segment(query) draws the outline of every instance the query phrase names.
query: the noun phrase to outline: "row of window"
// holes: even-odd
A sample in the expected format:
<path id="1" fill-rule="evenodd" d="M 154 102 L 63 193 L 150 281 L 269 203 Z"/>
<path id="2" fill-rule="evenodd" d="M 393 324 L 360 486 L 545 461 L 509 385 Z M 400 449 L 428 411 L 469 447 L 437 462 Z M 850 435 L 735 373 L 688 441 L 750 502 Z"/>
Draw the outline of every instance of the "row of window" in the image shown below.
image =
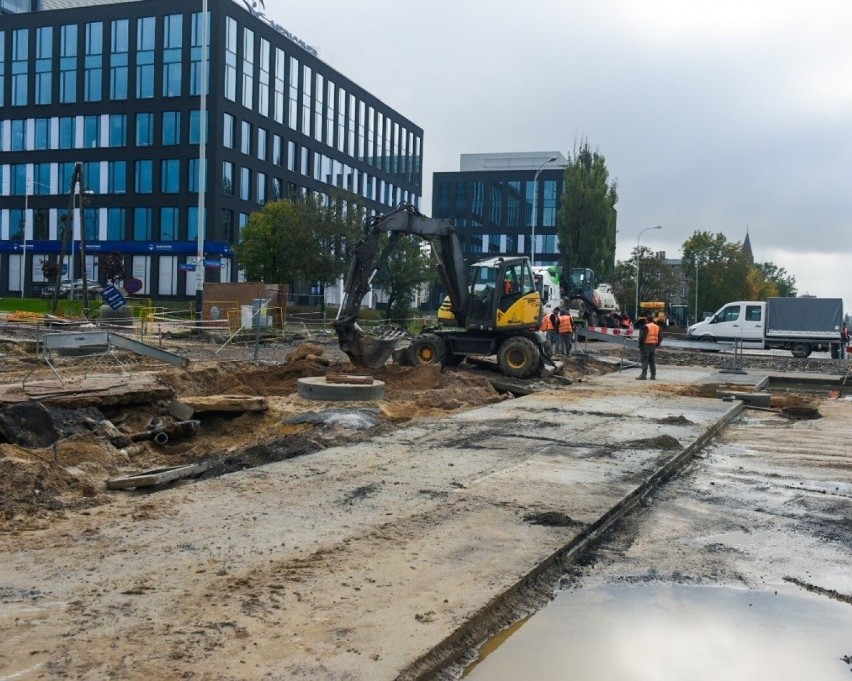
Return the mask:
<path id="1" fill-rule="evenodd" d="M 477 181 L 436 182 L 436 217 L 461 220 L 464 226 L 490 225 L 506 227 L 535 225 L 546 227 L 555 227 L 559 199 L 563 184 L 562 180 L 539 180 L 539 193 L 535 197 L 535 184 L 531 181 Z M 537 201 L 539 216 L 533 221 L 533 207 Z"/>
<path id="2" fill-rule="evenodd" d="M 11 106 L 66 104 L 87 101 L 166 98 L 201 94 L 201 22 L 199 13 L 111 21 L 0 31 L 0 107 L 4 106 L 5 79 L 9 77 Z M 422 138 L 384 112 L 366 102 L 290 54 L 261 38 L 256 46 L 254 31 L 244 27 L 241 33 L 235 19 L 226 16 L 224 97 L 279 123 L 410 183 L 419 182 Z M 99 137 L 86 133 L 86 147 L 99 145 Z M 7 33 L 12 46 L 10 63 L 5 62 Z M 188 82 L 184 82 L 184 67 L 189 62 Z"/>
<path id="3" fill-rule="evenodd" d="M 224 96 L 228 99 L 292 129 L 409 182 L 418 182 L 420 174 L 421 137 L 394 120 L 391 115 L 369 104 L 329 77 L 316 72 L 308 65 L 262 38 L 256 42 L 254 31 L 245 26 L 240 32 L 236 18 L 226 17 Z"/>
<path id="4" fill-rule="evenodd" d="M 0 84 L 7 75 L 10 80 L 10 106 L 69 104 L 80 102 L 121 101 L 131 98 L 142 99 L 201 94 L 201 14 L 195 13 L 190 15 L 175 14 L 160 18 L 160 33 L 157 29 L 157 18 L 120 19 L 109 22 L 96 21 L 83 24 L 70 24 L 0 31 Z M 11 44 L 11 59 L 8 65 L 4 62 L 7 36 Z M 187 56 L 189 63 L 188 82 L 184 82 L 183 64 Z M 4 88 L 0 88 L 0 106 L 4 106 L 3 96 Z"/>
<path id="5" fill-rule="evenodd" d="M 197 205 L 186 208 L 163 206 L 158 208 L 138 207 L 130 209 L 120 208 L 83 208 L 82 223 L 86 240 L 90 242 L 107 241 L 193 241 L 197 240 L 198 210 Z M 55 240 L 61 236 L 63 228 L 71 228 L 65 221 L 65 212 L 58 209 L 31 209 L 31 223 L 26 235 L 28 241 Z M 23 209 L 8 209 L 0 211 L 0 224 L 4 236 L 13 241 L 23 240 L 25 220 Z M 234 211 L 222 209 L 218 228 L 223 240 L 232 240 L 236 235 L 234 231 Z M 241 228 L 247 221 L 248 214 L 238 213 L 238 224 Z M 210 238 L 210 227 L 205 238 Z"/>
<path id="6" fill-rule="evenodd" d="M 0 120 L 0 151 L 31 151 L 63 149 L 119 148 L 128 146 L 151 147 L 157 142 L 164 146 L 175 146 L 186 142 L 192 145 L 198 145 L 200 140 L 200 110 L 190 110 L 187 115 L 179 111 L 166 111 L 158 116 L 149 112 L 140 112 L 132 115 L 124 113 L 27 119 Z"/>
<path id="7" fill-rule="evenodd" d="M 487 254 L 491 255 L 506 254 L 529 254 L 530 238 L 524 235 L 488 234 L 477 234 L 466 234 L 462 239 L 462 249 L 467 254 Z M 540 254 L 551 254 L 558 253 L 558 237 L 554 234 L 535 234 L 536 264 L 541 262 Z"/>

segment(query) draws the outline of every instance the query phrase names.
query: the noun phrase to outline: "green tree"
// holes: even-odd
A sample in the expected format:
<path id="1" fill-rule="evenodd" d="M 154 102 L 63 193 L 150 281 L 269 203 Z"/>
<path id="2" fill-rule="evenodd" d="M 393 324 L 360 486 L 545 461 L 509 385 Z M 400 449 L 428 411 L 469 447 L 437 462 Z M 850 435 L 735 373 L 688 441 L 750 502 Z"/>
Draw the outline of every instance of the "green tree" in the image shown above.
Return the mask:
<path id="1" fill-rule="evenodd" d="M 775 296 L 782 297 L 795 297 L 797 293 L 796 280 L 794 276 L 788 274 L 785 269 L 777 266 L 771 262 L 757 263 L 752 267 L 756 271 L 755 278 L 757 279 L 761 278 L 768 284 L 772 286 L 774 292 L 765 297 Z M 766 299 L 760 296 L 759 300 Z"/>
<path id="2" fill-rule="evenodd" d="M 411 235 L 402 235 L 397 241 L 393 250 L 388 256 L 384 266 L 378 274 L 376 282 L 380 284 L 388 296 L 386 320 L 404 326 L 412 314 L 412 298 L 416 290 L 425 284 L 433 282 L 436 276 L 435 269 L 428 251 L 419 237 Z"/>
<path id="3" fill-rule="evenodd" d="M 565 186 L 562 194 L 557 220 L 560 252 L 563 268 L 567 271 L 575 267 L 589 267 L 595 271 L 599 281 L 611 279 L 615 263 L 617 182 L 610 180 L 604 156 L 591 149 L 585 139 L 569 158 L 569 163 L 565 171 Z"/>
<path id="4" fill-rule="evenodd" d="M 680 287 L 680 277 L 675 267 L 666 263 L 662 254 L 653 254 L 648 247 L 641 246 L 634 249 L 629 260 L 617 262 L 612 279 L 613 291 L 622 309 L 632 311 L 635 304 L 636 294 L 636 272 L 637 254 L 639 258 L 639 270 L 641 282 L 639 293 L 639 302 L 657 301 L 668 302 L 671 296 L 677 293 Z"/>
<path id="5" fill-rule="evenodd" d="M 750 299 L 751 283 L 749 275 L 752 265 L 740 242 L 728 242 L 723 233 L 714 234 L 706 231 L 697 231 L 683 243 L 683 270 L 690 283 L 690 296 L 692 301 L 696 301 L 696 271 L 698 276 L 697 285 L 698 296 L 697 303 L 693 302 L 693 314 L 699 319 L 702 312 L 715 310 L 730 301 Z"/>
<path id="6" fill-rule="evenodd" d="M 342 275 L 348 265 L 346 247 L 361 237 L 364 211 L 360 204 L 343 194 L 336 194 L 330 197 L 291 198 L 268 203 L 260 210 L 251 214 L 234 249 L 239 265 L 249 280 L 292 285 L 298 281 L 327 283 Z"/>

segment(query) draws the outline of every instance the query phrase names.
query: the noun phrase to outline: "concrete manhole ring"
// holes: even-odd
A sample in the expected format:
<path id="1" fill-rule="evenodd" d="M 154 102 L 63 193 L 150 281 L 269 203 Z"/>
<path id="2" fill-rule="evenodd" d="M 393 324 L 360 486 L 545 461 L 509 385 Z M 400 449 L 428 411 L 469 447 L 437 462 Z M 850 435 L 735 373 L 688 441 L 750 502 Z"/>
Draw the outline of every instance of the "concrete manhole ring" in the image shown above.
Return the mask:
<path id="1" fill-rule="evenodd" d="M 297 387 L 298 395 L 304 399 L 327 401 L 372 401 L 384 399 L 384 381 L 375 381 L 370 385 L 352 384 L 328 383 L 325 377 L 298 378 Z"/>

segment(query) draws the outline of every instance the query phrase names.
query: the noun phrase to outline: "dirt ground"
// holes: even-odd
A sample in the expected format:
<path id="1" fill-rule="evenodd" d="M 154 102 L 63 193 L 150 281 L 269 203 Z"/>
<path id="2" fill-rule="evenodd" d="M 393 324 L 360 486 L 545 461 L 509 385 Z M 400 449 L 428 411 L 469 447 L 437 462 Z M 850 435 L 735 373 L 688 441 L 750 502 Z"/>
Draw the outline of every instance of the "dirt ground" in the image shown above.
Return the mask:
<path id="1" fill-rule="evenodd" d="M 53 359 L 61 375 L 71 386 L 87 371 L 95 370 L 132 386 L 153 382 L 175 399 L 223 395 L 264 396 L 269 409 L 262 412 L 198 414 L 201 424 L 195 435 L 159 446 L 148 440 L 129 450 L 112 442 L 94 422 L 106 421 L 127 436 L 147 430 L 153 422 L 168 425 L 176 420 L 167 413 L 171 397 L 147 403 L 113 406 L 105 398 L 104 405 L 79 409 L 56 407 L 45 401 L 51 420 L 62 424 L 65 436 L 49 447 L 29 448 L 0 439 L 0 532 L 40 529 L 49 525 L 67 509 L 90 508 L 109 503 L 126 492 L 107 491 L 105 483 L 109 479 L 163 467 L 211 461 L 214 466 L 202 475 L 207 478 L 354 442 L 389 431 L 416 420 L 432 419 L 513 397 L 496 371 L 467 365 L 442 371 L 440 366 L 404 367 L 389 365 L 375 371 L 352 366 L 332 341 L 281 344 L 273 358 L 259 362 L 194 359 L 186 369 L 166 367 L 149 359 L 125 353 L 120 356 L 132 374 L 126 378 L 118 373 L 120 368 L 90 357 Z M 297 396 L 297 379 L 324 375 L 329 373 L 366 374 L 385 383 L 385 399 L 368 405 L 375 413 L 375 421 L 360 429 L 328 422 L 287 422 L 300 414 L 327 409 L 329 405 Z M 0 380 L 11 391 L 22 392 L 13 382 L 22 380 L 34 367 L 39 367 L 28 385 L 60 387 L 48 368 L 38 365 L 29 343 L 0 343 L 4 364 Z M 512 382 L 530 390 L 556 387 L 615 370 L 613 364 L 577 357 L 566 360 L 555 378 Z M 366 404 L 341 402 L 333 406 L 342 409 L 362 408 Z M 192 355 L 190 345 L 183 341 L 174 350 Z M 86 398 L 98 404 L 96 392 Z"/>
<path id="2" fill-rule="evenodd" d="M 440 543 L 449 557 L 471 548 L 453 537 L 474 536 L 511 554 L 524 535 L 481 535 L 476 515 L 462 518 L 449 511 L 432 530 L 416 527 L 416 512 L 383 522 L 373 498 L 391 494 L 398 483 L 357 485 L 355 474 L 375 466 L 357 445 L 368 438 L 386 438 L 402 427 L 423 424 L 423 431 L 440 431 L 441 418 L 514 398 L 483 366 L 454 369 L 386 367 L 369 373 L 386 384 L 385 399 L 376 403 L 336 403 L 333 408 L 358 409 L 364 423 L 358 427 L 328 419 L 330 406 L 297 397 L 297 378 L 324 375 L 331 369 L 352 373 L 332 342 L 283 346 L 275 358 L 267 352 L 262 363 L 195 359 L 187 369 L 166 368 L 149 360 L 134 361 L 132 382 L 156 384 L 168 396 L 149 403 L 75 408 L 46 406 L 54 423 L 61 423 L 65 435 L 51 447 L 31 448 L 0 442 L 0 534 L 11 550 L 27 552 L 70 593 L 66 572 L 85 576 L 73 602 L 53 603 L 54 596 L 0 589 L 0 600 L 16 603 L 21 634 L 38 625 L 41 639 L 33 645 L 9 628 L 11 645 L 0 645 L 0 661 L 19 678 L 133 678 L 135 669 L 199 669 L 197 678 L 218 678 L 205 666 L 207 657 L 230 657 L 229 678 L 255 678 L 244 662 L 273 658 L 285 643 L 318 662 L 300 669 L 302 678 L 359 678 L 336 670 L 323 674 L 323 660 L 361 656 L 364 649 L 349 642 L 356 634 L 328 620 L 337 607 L 350 601 L 364 602 L 390 585 L 382 579 L 412 570 L 440 572 L 440 565 L 424 565 L 418 555 Z M 307 455 L 341 444 L 363 455 L 328 485 L 340 487 L 332 509 L 316 509 L 319 520 L 312 530 L 321 535 L 324 522 L 342 528 L 353 526 L 351 543 L 267 566 L 255 555 L 248 573 L 230 575 L 219 547 L 197 542 L 191 527 L 184 537 L 168 537 L 181 501 L 201 495 L 192 480 L 171 484 L 168 504 L 154 491 L 106 491 L 106 479 L 156 467 L 211 460 L 215 464 L 202 477 L 211 478 L 273 462 L 294 458 L 293 484 L 325 474 L 325 466 Z M 298 553 L 312 538 L 286 533 L 286 503 L 262 497 L 274 487 L 261 468 L 254 475 L 226 487 L 210 479 L 209 523 L 222 522 L 246 535 L 232 544 L 248 555 L 259 550 L 253 539 L 277 532 Z M 126 436 L 147 429 L 154 419 L 167 420 L 170 399 L 219 395 L 261 395 L 268 401 L 266 412 L 201 414 L 197 435 L 159 447 L 149 442 L 132 455 L 112 443 L 95 424 L 106 420 Z M 592 386 L 586 379 L 615 371 L 614 361 L 577 356 L 569 359 L 556 377 L 527 382 L 524 389 L 553 391 L 555 406 L 544 418 L 572 424 L 572 403 L 615 390 L 638 405 L 647 398 L 646 387 L 631 380 Z M 639 553 L 638 525 L 627 524 L 624 534 L 615 534 L 611 555 L 603 545 L 574 574 L 580 580 L 590 566 L 632 558 L 636 565 L 626 573 L 636 575 L 677 572 L 677 554 L 653 562 L 660 545 Z M 839 475 L 848 486 L 849 461 L 828 448 L 826 461 L 810 456 L 811 468 L 797 468 L 795 452 L 790 450 L 783 469 L 750 479 L 760 489 L 779 477 L 820 481 Z M 160 581 L 132 581 L 129 568 L 146 549 L 123 540 L 143 525 L 149 537 L 162 537 L 173 560 Z M 442 465 L 440 483 L 430 475 L 410 482 L 414 503 L 433 504 L 438 515 L 447 489 L 459 489 L 452 462 Z M 525 534 L 552 533 L 555 547 L 561 533 L 576 529 L 584 499 L 578 499 L 576 512 L 566 516 L 547 509 L 524 519 Z M 831 527 L 838 511 L 849 514 L 848 501 L 831 494 L 826 507 L 810 492 L 792 497 L 799 508 L 786 516 L 790 522 L 813 509 L 822 521 L 801 528 Z M 710 543 L 704 565 L 700 556 L 688 567 L 707 579 L 737 571 L 737 555 Z M 406 556 L 397 564 L 378 567 L 370 563 L 370 542 L 398 544 L 417 528 L 424 546 L 405 545 Z M 3 344 L 3 382 L 12 385 L 33 368 L 33 356 L 19 346 Z M 822 425 L 792 425 L 794 431 L 829 443 L 831 429 L 846 420 L 846 403 L 838 402 L 825 409 Z M 514 515 L 521 497 L 537 498 L 537 488 L 512 489 L 507 501 L 483 503 L 481 513 Z M 652 432 L 637 435 L 631 446 L 665 451 L 679 448 L 678 440 Z M 840 575 L 850 544 L 847 524 L 828 564 L 832 575 Z M 60 370 L 71 382 L 92 367 L 91 358 L 64 358 Z M 613 457 L 597 445 L 577 455 L 579 464 L 607 465 Z M 143 624 L 119 643 L 109 638 L 109 628 L 120 624 L 125 616 Z M 47 650 L 50 625 L 43 608 L 61 608 L 65 623 Z M 417 609 L 417 622 L 430 629 L 443 607 L 436 600 L 434 607 Z M 651 387 L 660 394 L 706 396 L 698 389 L 662 384 Z M 322 573 L 338 587 L 320 594 L 301 591 Z M 154 668 L 138 657 L 148 641 L 168 648 L 155 651 L 161 666 Z M 662 543 L 681 522 L 674 516 L 650 533 Z M 690 427 L 689 422 L 672 413 L 650 427 Z M 265 498 L 260 519 L 239 505 L 251 498 Z M 738 499 L 739 464 L 729 461 L 730 493 Z M 491 448 L 473 429 L 467 446 L 474 452 Z M 216 494 L 228 488 L 238 504 L 220 509 Z M 782 575 L 806 581 L 810 578 L 802 562 Z M 811 581 L 848 593 L 848 580 Z M 785 443 L 785 431 L 773 413 L 774 443 Z M 475 482 L 489 488 L 499 483 L 484 472 Z M 82 667 L 75 647 L 91 648 Z M 458 503 L 478 509 L 475 493 Z M 550 467 L 550 452 L 530 468 Z M 373 528 L 368 536 L 357 537 L 359 523 Z M 746 577 L 757 583 L 762 563 Z M 319 422 L 302 419 L 306 413 L 323 415 Z M 105 655 L 96 648 L 109 645 L 120 648 Z M 803 403 L 802 396 L 786 396 L 784 402 Z M 280 624 L 299 621 L 296 632 Z M 807 397 L 807 403 L 819 406 L 822 398 Z M 528 437 L 520 422 L 516 438 Z M 330 631 L 335 642 L 316 637 Z M 97 667 L 105 658 L 121 662 Z M 101 572 L 96 556 L 110 567 Z M 760 500 L 771 503 L 771 488 Z M 468 584 L 471 593 L 483 585 Z M 217 593 L 204 593 L 214 583 Z M 406 596 L 413 602 L 425 594 Z"/>

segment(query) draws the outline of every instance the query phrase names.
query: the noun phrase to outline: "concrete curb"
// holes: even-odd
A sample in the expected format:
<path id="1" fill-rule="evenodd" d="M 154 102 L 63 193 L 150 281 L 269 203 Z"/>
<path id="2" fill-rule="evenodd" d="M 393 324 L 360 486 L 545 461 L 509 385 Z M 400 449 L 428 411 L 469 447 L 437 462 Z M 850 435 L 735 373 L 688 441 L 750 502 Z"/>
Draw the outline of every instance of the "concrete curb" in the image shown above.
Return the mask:
<path id="1" fill-rule="evenodd" d="M 400 671 L 397 679 L 417 681 L 438 678 L 456 678 L 451 670 L 467 663 L 459 651 L 475 649 L 490 637 L 519 618 L 518 600 L 529 604 L 529 608 L 538 608 L 552 598 L 553 590 L 567 567 L 571 565 L 605 532 L 658 487 L 676 474 L 726 425 L 744 411 L 746 404 L 737 400 L 726 414 L 710 427 L 690 445 L 671 458 L 595 522 L 587 526 L 567 544 L 554 552 L 507 590 L 495 597 L 464 623 L 431 650 Z"/>

